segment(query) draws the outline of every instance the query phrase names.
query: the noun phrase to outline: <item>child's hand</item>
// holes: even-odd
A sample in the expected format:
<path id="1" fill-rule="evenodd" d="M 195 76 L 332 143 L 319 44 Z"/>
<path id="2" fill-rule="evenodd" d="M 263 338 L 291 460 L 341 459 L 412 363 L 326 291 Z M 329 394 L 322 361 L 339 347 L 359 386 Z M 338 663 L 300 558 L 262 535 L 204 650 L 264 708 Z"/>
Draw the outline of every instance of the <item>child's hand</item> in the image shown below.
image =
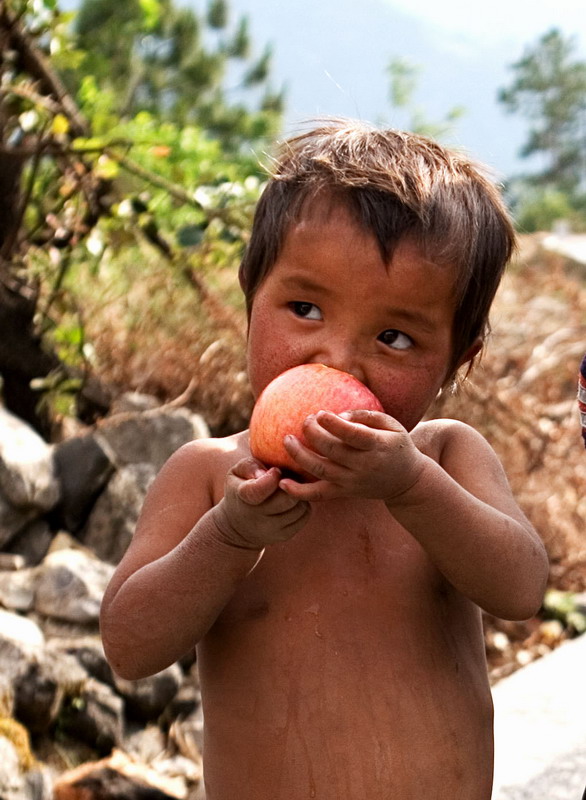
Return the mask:
<path id="1" fill-rule="evenodd" d="M 393 418 L 381 412 L 358 410 L 337 415 L 323 410 L 306 419 L 303 434 L 309 446 L 304 446 L 296 436 L 285 437 L 285 447 L 303 470 L 316 476 L 317 482 L 301 483 L 291 479 L 281 479 L 279 486 L 292 497 L 309 501 L 325 500 L 343 496 L 357 496 L 388 501 L 400 496 L 416 483 L 424 467 L 424 457 L 414 444 L 408 432 Z"/>
<path id="2" fill-rule="evenodd" d="M 268 469 L 251 457 L 240 461 L 229 471 L 226 478 L 224 499 L 213 509 L 216 522 L 226 542 L 239 547 L 261 550 L 267 545 L 288 540 L 306 525 L 310 512 L 310 505 L 303 500 L 294 498 L 278 487 L 282 472 L 276 467 Z"/>

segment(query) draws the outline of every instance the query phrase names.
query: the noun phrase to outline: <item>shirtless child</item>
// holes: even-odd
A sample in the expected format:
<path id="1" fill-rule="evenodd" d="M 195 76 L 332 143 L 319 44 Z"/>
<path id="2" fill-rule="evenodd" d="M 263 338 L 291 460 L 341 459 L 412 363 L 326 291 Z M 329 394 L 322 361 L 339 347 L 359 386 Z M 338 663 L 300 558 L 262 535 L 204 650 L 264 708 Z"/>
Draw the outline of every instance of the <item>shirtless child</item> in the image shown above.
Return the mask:
<path id="1" fill-rule="evenodd" d="M 386 413 L 357 411 L 341 416 L 323 411 L 305 420 L 307 447 L 294 437 L 286 449 L 317 481 L 301 483 L 252 459 L 246 431 L 223 439 L 196 440 L 175 452 L 149 491 L 132 543 L 116 571 L 103 602 L 102 631 L 107 657 L 117 674 L 132 680 L 162 670 L 196 645 L 205 720 L 204 764 L 207 800 L 490 800 L 493 751 L 492 713 L 480 609 L 506 619 L 526 619 L 538 611 L 549 567 L 541 541 L 514 501 L 499 462 L 486 441 L 468 425 L 452 420 L 420 421 L 439 391 L 481 351 L 489 309 L 514 243 L 514 233 L 496 189 L 466 158 L 414 135 L 337 121 L 287 142 L 259 204 L 240 275 L 249 310 L 249 378 L 255 395 L 283 370 L 304 363 L 321 363 L 354 374 L 377 395 Z"/>

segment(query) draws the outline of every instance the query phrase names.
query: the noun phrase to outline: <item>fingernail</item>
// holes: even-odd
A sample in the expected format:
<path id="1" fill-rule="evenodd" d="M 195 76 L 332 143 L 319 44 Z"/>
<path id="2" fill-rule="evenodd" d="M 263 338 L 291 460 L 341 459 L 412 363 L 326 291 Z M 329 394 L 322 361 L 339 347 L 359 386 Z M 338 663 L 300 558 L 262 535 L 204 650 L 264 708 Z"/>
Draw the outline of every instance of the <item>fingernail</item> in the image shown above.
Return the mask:
<path id="1" fill-rule="evenodd" d="M 348 411 L 347 411 L 340 413 L 339 416 L 340 417 L 347 420 L 351 419 L 352 414 Z"/>

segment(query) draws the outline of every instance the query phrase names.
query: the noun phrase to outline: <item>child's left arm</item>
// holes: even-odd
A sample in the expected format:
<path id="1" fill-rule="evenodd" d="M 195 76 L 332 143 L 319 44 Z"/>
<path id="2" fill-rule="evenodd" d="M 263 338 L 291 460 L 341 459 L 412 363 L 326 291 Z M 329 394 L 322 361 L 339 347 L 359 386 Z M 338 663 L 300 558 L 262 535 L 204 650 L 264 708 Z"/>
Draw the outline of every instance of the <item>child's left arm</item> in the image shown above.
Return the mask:
<path id="1" fill-rule="evenodd" d="M 502 618 L 525 619 L 536 613 L 541 604 L 548 574 L 548 559 L 543 543 L 515 501 L 502 467 L 491 447 L 481 435 L 469 426 L 452 420 L 436 421 L 436 445 L 433 459 L 416 447 L 412 436 L 393 418 L 377 412 L 352 412 L 341 417 L 321 411 L 316 418 L 309 419 L 304 434 L 312 450 L 295 440 L 287 442 L 287 448 L 304 469 L 318 476 L 315 483 L 300 484 L 287 478 L 281 481 L 281 488 L 299 499 L 314 501 L 352 495 L 383 499 L 396 520 L 415 537 L 438 568 L 453 586 L 488 612 Z"/>

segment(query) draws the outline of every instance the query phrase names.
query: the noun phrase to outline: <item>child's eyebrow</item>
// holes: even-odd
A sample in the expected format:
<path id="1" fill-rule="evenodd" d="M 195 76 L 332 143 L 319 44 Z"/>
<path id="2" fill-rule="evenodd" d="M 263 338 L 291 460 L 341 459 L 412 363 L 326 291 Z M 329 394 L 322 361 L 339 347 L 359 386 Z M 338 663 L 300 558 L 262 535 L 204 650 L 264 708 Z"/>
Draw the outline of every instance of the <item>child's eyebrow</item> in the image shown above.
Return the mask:
<path id="1" fill-rule="evenodd" d="M 304 275 L 292 275 L 283 278 L 283 284 L 287 287 L 303 291 L 318 292 L 324 294 L 328 293 L 328 289 L 324 286 Z"/>
<path id="2" fill-rule="evenodd" d="M 438 329 L 438 324 L 434 318 L 422 312 L 400 308 L 391 307 L 387 309 L 389 317 L 394 320 L 398 319 L 414 325 L 419 328 L 427 332 L 432 333 Z"/>

